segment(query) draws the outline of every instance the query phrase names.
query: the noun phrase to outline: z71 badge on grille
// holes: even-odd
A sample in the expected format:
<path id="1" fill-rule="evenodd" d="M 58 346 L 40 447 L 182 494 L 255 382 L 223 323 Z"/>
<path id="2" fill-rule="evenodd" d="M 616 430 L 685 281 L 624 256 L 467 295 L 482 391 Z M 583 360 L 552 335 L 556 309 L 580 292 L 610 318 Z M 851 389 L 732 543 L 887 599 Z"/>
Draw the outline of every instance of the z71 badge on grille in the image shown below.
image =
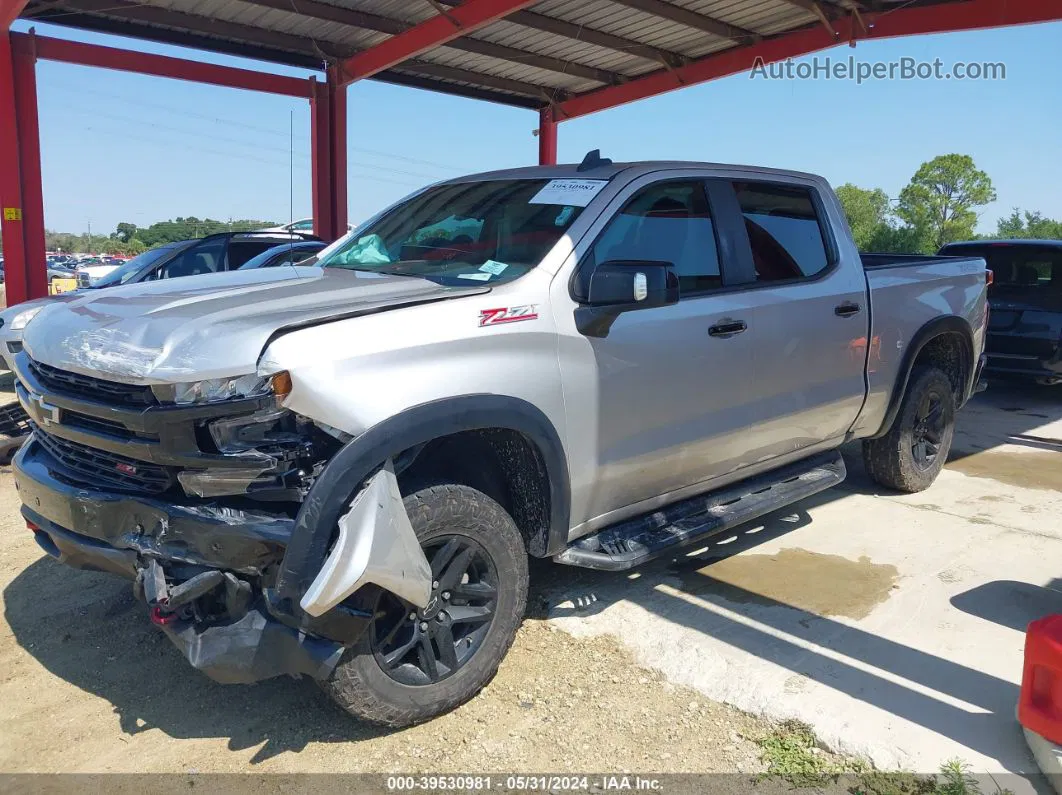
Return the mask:
<path id="1" fill-rule="evenodd" d="M 538 319 L 537 306 L 532 304 L 503 308 L 481 310 L 479 318 L 479 326 L 482 327 L 535 319 Z"/>

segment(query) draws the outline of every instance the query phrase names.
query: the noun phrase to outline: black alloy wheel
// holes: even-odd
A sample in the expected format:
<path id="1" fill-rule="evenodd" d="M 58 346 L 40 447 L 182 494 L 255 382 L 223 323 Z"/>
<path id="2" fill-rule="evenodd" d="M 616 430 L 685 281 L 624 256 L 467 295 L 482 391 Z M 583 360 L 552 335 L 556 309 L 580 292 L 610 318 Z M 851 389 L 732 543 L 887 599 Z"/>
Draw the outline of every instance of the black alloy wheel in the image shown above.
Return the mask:
<path id="1" fill-rule="evenodd" d="M 452 535 L 433 538 L 423 548 L 431 567 L 433 579 L 430 602 L 423 608 L 418 610 L 389 592 L 382 592 L 375 611 L 372 650 L 382 670 L 395 681 L 412 686 L 435 684 L 454 674 L 478 651 L 494 620 L 498 577 L 494 565 L 485 551 L 476 541 L 465 536 Z"/>

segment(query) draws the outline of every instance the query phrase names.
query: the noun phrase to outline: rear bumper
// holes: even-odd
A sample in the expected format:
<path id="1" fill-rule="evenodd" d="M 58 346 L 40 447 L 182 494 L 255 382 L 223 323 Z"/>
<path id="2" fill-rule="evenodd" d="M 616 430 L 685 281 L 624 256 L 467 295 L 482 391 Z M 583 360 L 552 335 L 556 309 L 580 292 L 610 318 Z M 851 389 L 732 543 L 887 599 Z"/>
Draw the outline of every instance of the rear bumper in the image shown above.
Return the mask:
<path id="1" fill-rule="evenodd" d="M 22 512 L 42 549 L 61 563 L 75 568 L 104 571 L 134 580 L 134 593 L 152 606 L 151 617 L 194 667 L 220 683 L 248 683 L 285 674 L 327 678 L 346 647 L 367 628 L 372 613 L 352 609 L 332 610 L 325 622 L 300 624 L 268 588 L 262 588 L 264 564 L 279 561 L 292 521 L 276 519 L 268 530 L 243 512 L 200 506 L 176 506 L 150 500 L 92 491 L 66 484 L 49 471 L 47 454 L 32 440 L 16 455 L 13 465 L 16 484 L 24 504 Z M 205 574 L 226 581 L 180 604 L 166 601 L 183 585 Z M 239 597 L 231 596 L 225 582 L 239 587 Z M 204 599 L 211 618 L 200 618 L 208 611 L 200 610 L 198 600 Z M 153 573 L 158 579 L 150 584 L 146 581 Z"/>
<path id="2" fill-rule="evenodd" d="M 996 374 L 1009 374 L 1028 377 L 1062 380 L 1062 343 L 1057 338 L 1057 331 L 1051 331 L 1051 338 L 1013 333 L 989 332 L 985 351 L 988 357 L 987 371 Z"/>

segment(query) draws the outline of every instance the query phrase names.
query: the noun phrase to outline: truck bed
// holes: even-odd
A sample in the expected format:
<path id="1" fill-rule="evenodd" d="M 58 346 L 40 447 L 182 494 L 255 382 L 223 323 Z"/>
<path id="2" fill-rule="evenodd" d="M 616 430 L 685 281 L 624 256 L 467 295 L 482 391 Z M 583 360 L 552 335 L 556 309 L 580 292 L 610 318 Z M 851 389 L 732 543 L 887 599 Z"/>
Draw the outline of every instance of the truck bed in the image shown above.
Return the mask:
<path id="1" fill-rule="evenodd" d="M 867 398 L 855 429 L 857 435 L 867 435 L 877 431 L 885 417 L 890 397 L 894 390 L 907 348 L 912 342 L 911 333 L 943 315 L 966 319 L 974 333 L 974 350 L 981 350 L 985 323 L 986 292 L 985 263 L 982 258 L 891 254 L 861 254 L 872 308 L 867 365 Z"/>
<path id="2" fill-rule="evenodd" d="M 865 270 L 893 267 L 907 267 L 919 265 L 930 265 L 942 262 L 954 262 L 960 259 L 969 259 L 959 257 L 916 254 L 869 253 L 861 253 L 860 257 Z"/>

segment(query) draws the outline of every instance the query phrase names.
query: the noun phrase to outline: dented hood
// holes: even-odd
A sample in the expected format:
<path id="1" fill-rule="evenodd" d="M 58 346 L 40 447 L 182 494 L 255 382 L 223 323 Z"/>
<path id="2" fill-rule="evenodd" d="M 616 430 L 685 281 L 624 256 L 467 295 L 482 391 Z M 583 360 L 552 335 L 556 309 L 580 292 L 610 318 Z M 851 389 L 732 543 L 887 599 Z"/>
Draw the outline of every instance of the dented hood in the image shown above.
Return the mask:
<path id="1" fill-rule="evenodd" d="M 25 329 L 24 345 L 31 358 L 59 368 L 129 383 L 166 383 L 232 376 L 254 372 L 259 358 L 270 338 L 280 330 L 428 301 L 487 292 L 486 287 L 444 287 L 426 279 L 314 267 L 282 267 L 188 277 L 81 293 L 76 299 L 48 304 Z"/>

